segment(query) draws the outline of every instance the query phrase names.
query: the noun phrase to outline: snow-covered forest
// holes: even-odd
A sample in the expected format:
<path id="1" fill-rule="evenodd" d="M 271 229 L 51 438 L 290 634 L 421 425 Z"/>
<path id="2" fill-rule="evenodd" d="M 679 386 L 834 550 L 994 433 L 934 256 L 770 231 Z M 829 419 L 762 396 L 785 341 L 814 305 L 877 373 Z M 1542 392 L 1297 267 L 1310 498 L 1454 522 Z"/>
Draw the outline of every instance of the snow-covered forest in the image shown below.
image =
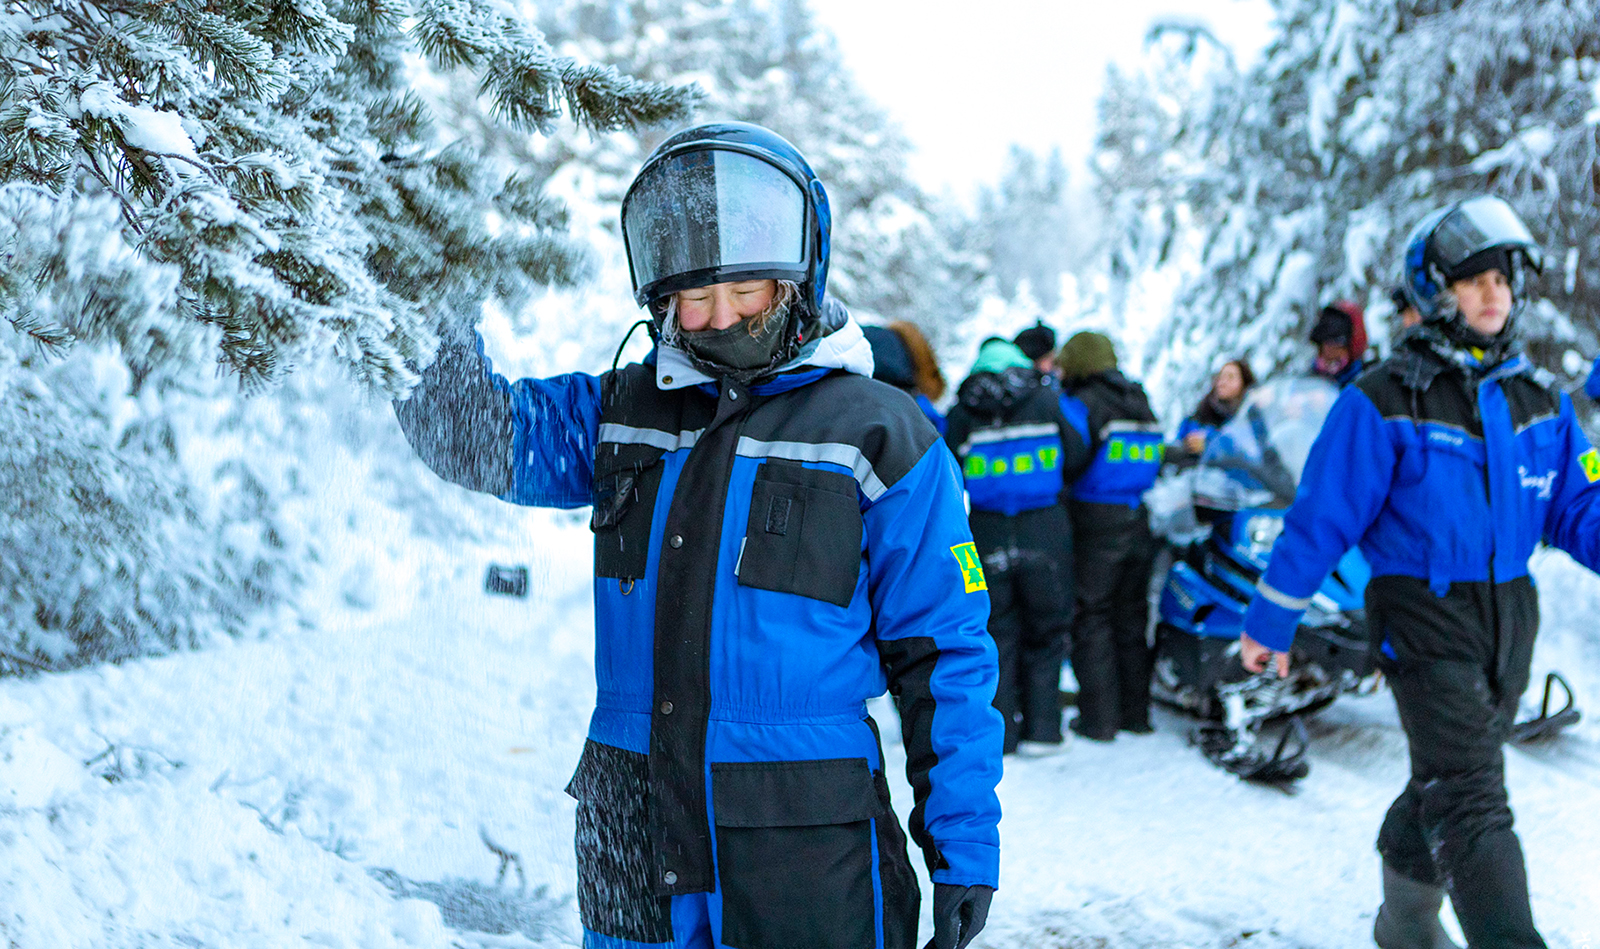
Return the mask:
<path id="1" fill-rule="evenodd" d="M 671 132 L 697 121 L 736 119 L 767 125 L 803 150 L 828 188 L 834 213 L 831 291 L 862 322 L 910 321 L 926 332 L 952 382 L 966 375 L 980 341 L 1034 324 L 1108 332 L 1171 431 L 1224 359 L 1242 355 L 1262 377 L 1310 363 L 1306 334 L 1323 302 L 1356 299 L 1381 350 L 1399 325 L 1389 301 L 1406 230 L 1429 209 L 1477 192 L 1501 195 L 1527 220 L 1548 261 L 1523 325 L 1533 360 L 1562 380 L 1590 432 L 1600 429 L 1581 383 L 1600 347 L 1600 1 L 1274 0 L 1273 41 L 1244 61 L 1191 16 L 1155 22 L 1142 61 L 1107 70 L 1094 149 L 1086 161 L 1014 147 L 1001 175 L 963 195 L 921 186 L 908 170 L 915 144 L 855 78 L 831 31 L 800 0 L 9 0 L 0 7 L 0 934 L 8 947 L 576 946 L 571 777 L 594 698 L 589 513 L 518 508 L 443 482 L 414 456 L 393 416 L 450 331 L 476 323 L 499 371 L 511 378 L 597 371 L 647 353 L 625 261 L 618 206 L 641 161 Z M 1156 734 L 1006 768 L 1001 887 L 979 947 L 1366 945 L 1379 895 L 1372 833 L 1406 776 L 1406 750 L 1390 698 L 1345 699 L 1313 723 L 1317 769 L 1297 797 L 1237 782 L 1192 751 L 1184 718 L 1160 712 Z M 1554 947 L 1590 946 L 1600 883 L 1600 581 L 1559 552 L 1535 554 L 1544 620 L 1534 672 L 1563 669 L 1589 717 L 1554 745 L 1507 755 L 1539 924 Z M 878 702 L 897 812 L 911 810 L 893 709 Z M 530 569 L 525 599 L 484 592 L 491 563 Z M 930 63 L 1002 85 L 1000 63 Z"/>

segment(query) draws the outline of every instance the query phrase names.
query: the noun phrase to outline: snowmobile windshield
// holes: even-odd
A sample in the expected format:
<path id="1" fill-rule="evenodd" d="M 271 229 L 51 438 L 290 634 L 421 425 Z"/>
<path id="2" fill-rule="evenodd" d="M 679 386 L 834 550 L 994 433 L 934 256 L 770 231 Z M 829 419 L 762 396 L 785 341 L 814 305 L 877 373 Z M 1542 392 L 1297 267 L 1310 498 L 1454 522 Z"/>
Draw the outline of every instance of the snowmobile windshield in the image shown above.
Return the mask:
<path id="1" fill-rule="evenodd" d="M 1448 271 L 1480 252 L 1496 247 L 1524 250 L 1535 270 L 1540 269 L 1540 262 L 1532 236 L 1512 209 L 1502 199 L 1484 196 L 1465 201 L 1445 216 L 1435 228 L 1431 238 L 1432 248 L 1436 260 Z"/>
<path id="2" fill-rule="evenodd" d="M 784 171 L 752 154 L 721 149 L 699 149 L 668 156 L 645 169 L 632 186 L 623 204 L 622 219 L 634 286 L 642 304 L 673 291 L 727 281 L 764 278 L 806 280 L 806 196 L 801 186 Z"/>
<path id="3" fill-rule="evenodd" d="M 1194 493 L 1197 501 L 1216 510 L 1237 510 L 1252 507 L 1286 507 L 1291 503 L 1311 448 L 1341 388 L 1321 378 L 1303 377 L 1269 381 L 1253 388 L 1238 412 L 1208 443 L 1195 474 Z"/>

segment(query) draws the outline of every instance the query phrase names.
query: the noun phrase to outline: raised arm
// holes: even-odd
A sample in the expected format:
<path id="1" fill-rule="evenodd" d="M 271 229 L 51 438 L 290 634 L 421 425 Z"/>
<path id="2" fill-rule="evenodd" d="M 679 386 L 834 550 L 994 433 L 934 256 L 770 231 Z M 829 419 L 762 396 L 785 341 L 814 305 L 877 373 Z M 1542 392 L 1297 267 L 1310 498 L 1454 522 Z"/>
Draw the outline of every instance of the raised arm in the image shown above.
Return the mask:
<path id="1" fill-rule="evenodd" d="M 509 383 L 495 372 L 476 333 L 462 333 L 442 343 L 438 356 L 408 399 L 393 404 L 403 432 L 422 460 L 444 480 L 519 504 L 566 508 L 591 504 L 593 459 L 599 420 L 601 377 L 577 374 Z"/>

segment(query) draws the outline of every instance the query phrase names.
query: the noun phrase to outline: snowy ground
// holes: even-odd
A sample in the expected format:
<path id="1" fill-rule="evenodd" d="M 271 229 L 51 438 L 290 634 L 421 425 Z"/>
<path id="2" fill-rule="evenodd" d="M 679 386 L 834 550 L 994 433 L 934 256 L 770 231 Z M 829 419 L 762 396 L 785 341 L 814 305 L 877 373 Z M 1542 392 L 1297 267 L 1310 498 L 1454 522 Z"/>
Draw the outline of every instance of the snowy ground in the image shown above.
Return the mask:
<path id="1" fill-rule="evenodd" d="M 576 944 L 571 801 L 561 792 L 580 750 L 592 694 L 587 532 L 575 516 L 518 514 L 525 538 L 513 547 L 419 545 L 408 558 L 374 557 L 357 585 L 375 594 L 331 596 L 321 625 L 206 651 L 29 680 L 0 680 L 0 935 L 8 949 L 101 946 L 259 947 L 539 946 Z M 1185 742 L 1186 721 L 1158 715 L 1158 734 L 1102 746 L 1079 741 L 1058 758 L 1010 762 L 1003 787 L 1003 886 L 979 945 L 998 947 L 1348 947 L 1366 944 L 1379 884 L 1372 839 L 1384 809 L 1405 779 L 1404 745 L 1387 695 L 1341 702 L 1315 723 L 1314 770 L 1297 797 L 1245 785 L 1209 767 Z M 1600 886 L 1600 730 L 1592 720 L 1550 749 L 1509 751 L 1509 779 L 1530 864 L 1536 915 L 1554 947 L 1591 948 L 1600 932 L 1593 903 Z M 1539 662 L 1565 668 L 1589 709 L 1600 716 L 1600 650 L 1590 632 L 1600 586 L 1557 557 L 1539 564 L 1547 595 L 1546 640 Z M 484 595 L 480 578 L 490 559 L 532 563 L 535 588 L 526 602 Z M 519 856 L 496 887 L 501 862 L 483 839 Z M 902 817 L 910 794 L 901 781 L 894 790 Z M 894 717 L 878 707 L 890 742 Z"/>

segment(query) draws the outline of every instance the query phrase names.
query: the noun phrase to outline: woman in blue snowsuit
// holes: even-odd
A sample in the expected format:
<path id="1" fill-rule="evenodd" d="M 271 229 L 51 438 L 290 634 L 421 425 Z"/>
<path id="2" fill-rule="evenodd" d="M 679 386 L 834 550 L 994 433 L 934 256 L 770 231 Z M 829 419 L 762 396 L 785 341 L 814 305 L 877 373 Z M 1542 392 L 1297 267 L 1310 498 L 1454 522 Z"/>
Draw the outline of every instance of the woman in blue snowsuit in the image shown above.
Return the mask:
<path id="1" fill-rule="evenodd" d="M 813 947 L 915 949 L 920 892 L 889 797 L 878 734 L 864 703 L 887 689 L 897 695 L 914 802 L 909 824 L 934 880 L 935 946 L 956 949 L 981 929 L 997 878 L 1002 722 L 992 707 L 997 675 L 984 582 L 963 509 L 959 468 L 911 398 L 871 379 L 871 353 L 860 330 L 826 293 L 830 215 L 824 188 L 791 144 L 758 126 L 721 122 L 671 136 L 647 160 L 624 200 L 621 220 L 638 301 L 649 308 L 656 346 L 645 362 L 605 373 L 508 382 L 493 372 L 471 334 L 459 333 L 398 413 L 412 445 L 445 478 L 518 504 L 593 508 L 598 697 L 585 751 L 568 791 L 577 799 L 578 900 L 586 947 Z"/>
<path id="2" fill-rule="evenodd" d="M 1425 322 L 1404 336 L 1399 351 L 1343 391 L 1312 449 L 1296 497 L 1247 615 L 1241 646 L 1246 667 L 1258 672 L 1273 655 L 1283 676 L 1298 620 L 1325 577 L 1349 548 L 1359 545 L 1374 573 L 1367 590 L 1367 618 L 1409 742 L 1412 777 L 1388 813 L 1379 836 L 1384 893 L 1373 936 L 1383 949 L 1437 949 L 1451 945 L 1437 918 L 1446 889 L 1471 947 L 1544 947 L 1531 916 L 1526 871 L 1505 788 L 1503 746 L 1528 677 L 1539 610 L 1527 560 L 1540 541 L 1560 547 L 1592 570 L 1600 567 L 1600 457 L 1581 432 L 1570 400 L 1516 348 L 1515 321 L 1526 300 L 1525 273 L 1539 264 L 1529 232 L 1502 200 L 1482 196 L 1427 216 L 1407 240 L 1405 289 Z"/>

